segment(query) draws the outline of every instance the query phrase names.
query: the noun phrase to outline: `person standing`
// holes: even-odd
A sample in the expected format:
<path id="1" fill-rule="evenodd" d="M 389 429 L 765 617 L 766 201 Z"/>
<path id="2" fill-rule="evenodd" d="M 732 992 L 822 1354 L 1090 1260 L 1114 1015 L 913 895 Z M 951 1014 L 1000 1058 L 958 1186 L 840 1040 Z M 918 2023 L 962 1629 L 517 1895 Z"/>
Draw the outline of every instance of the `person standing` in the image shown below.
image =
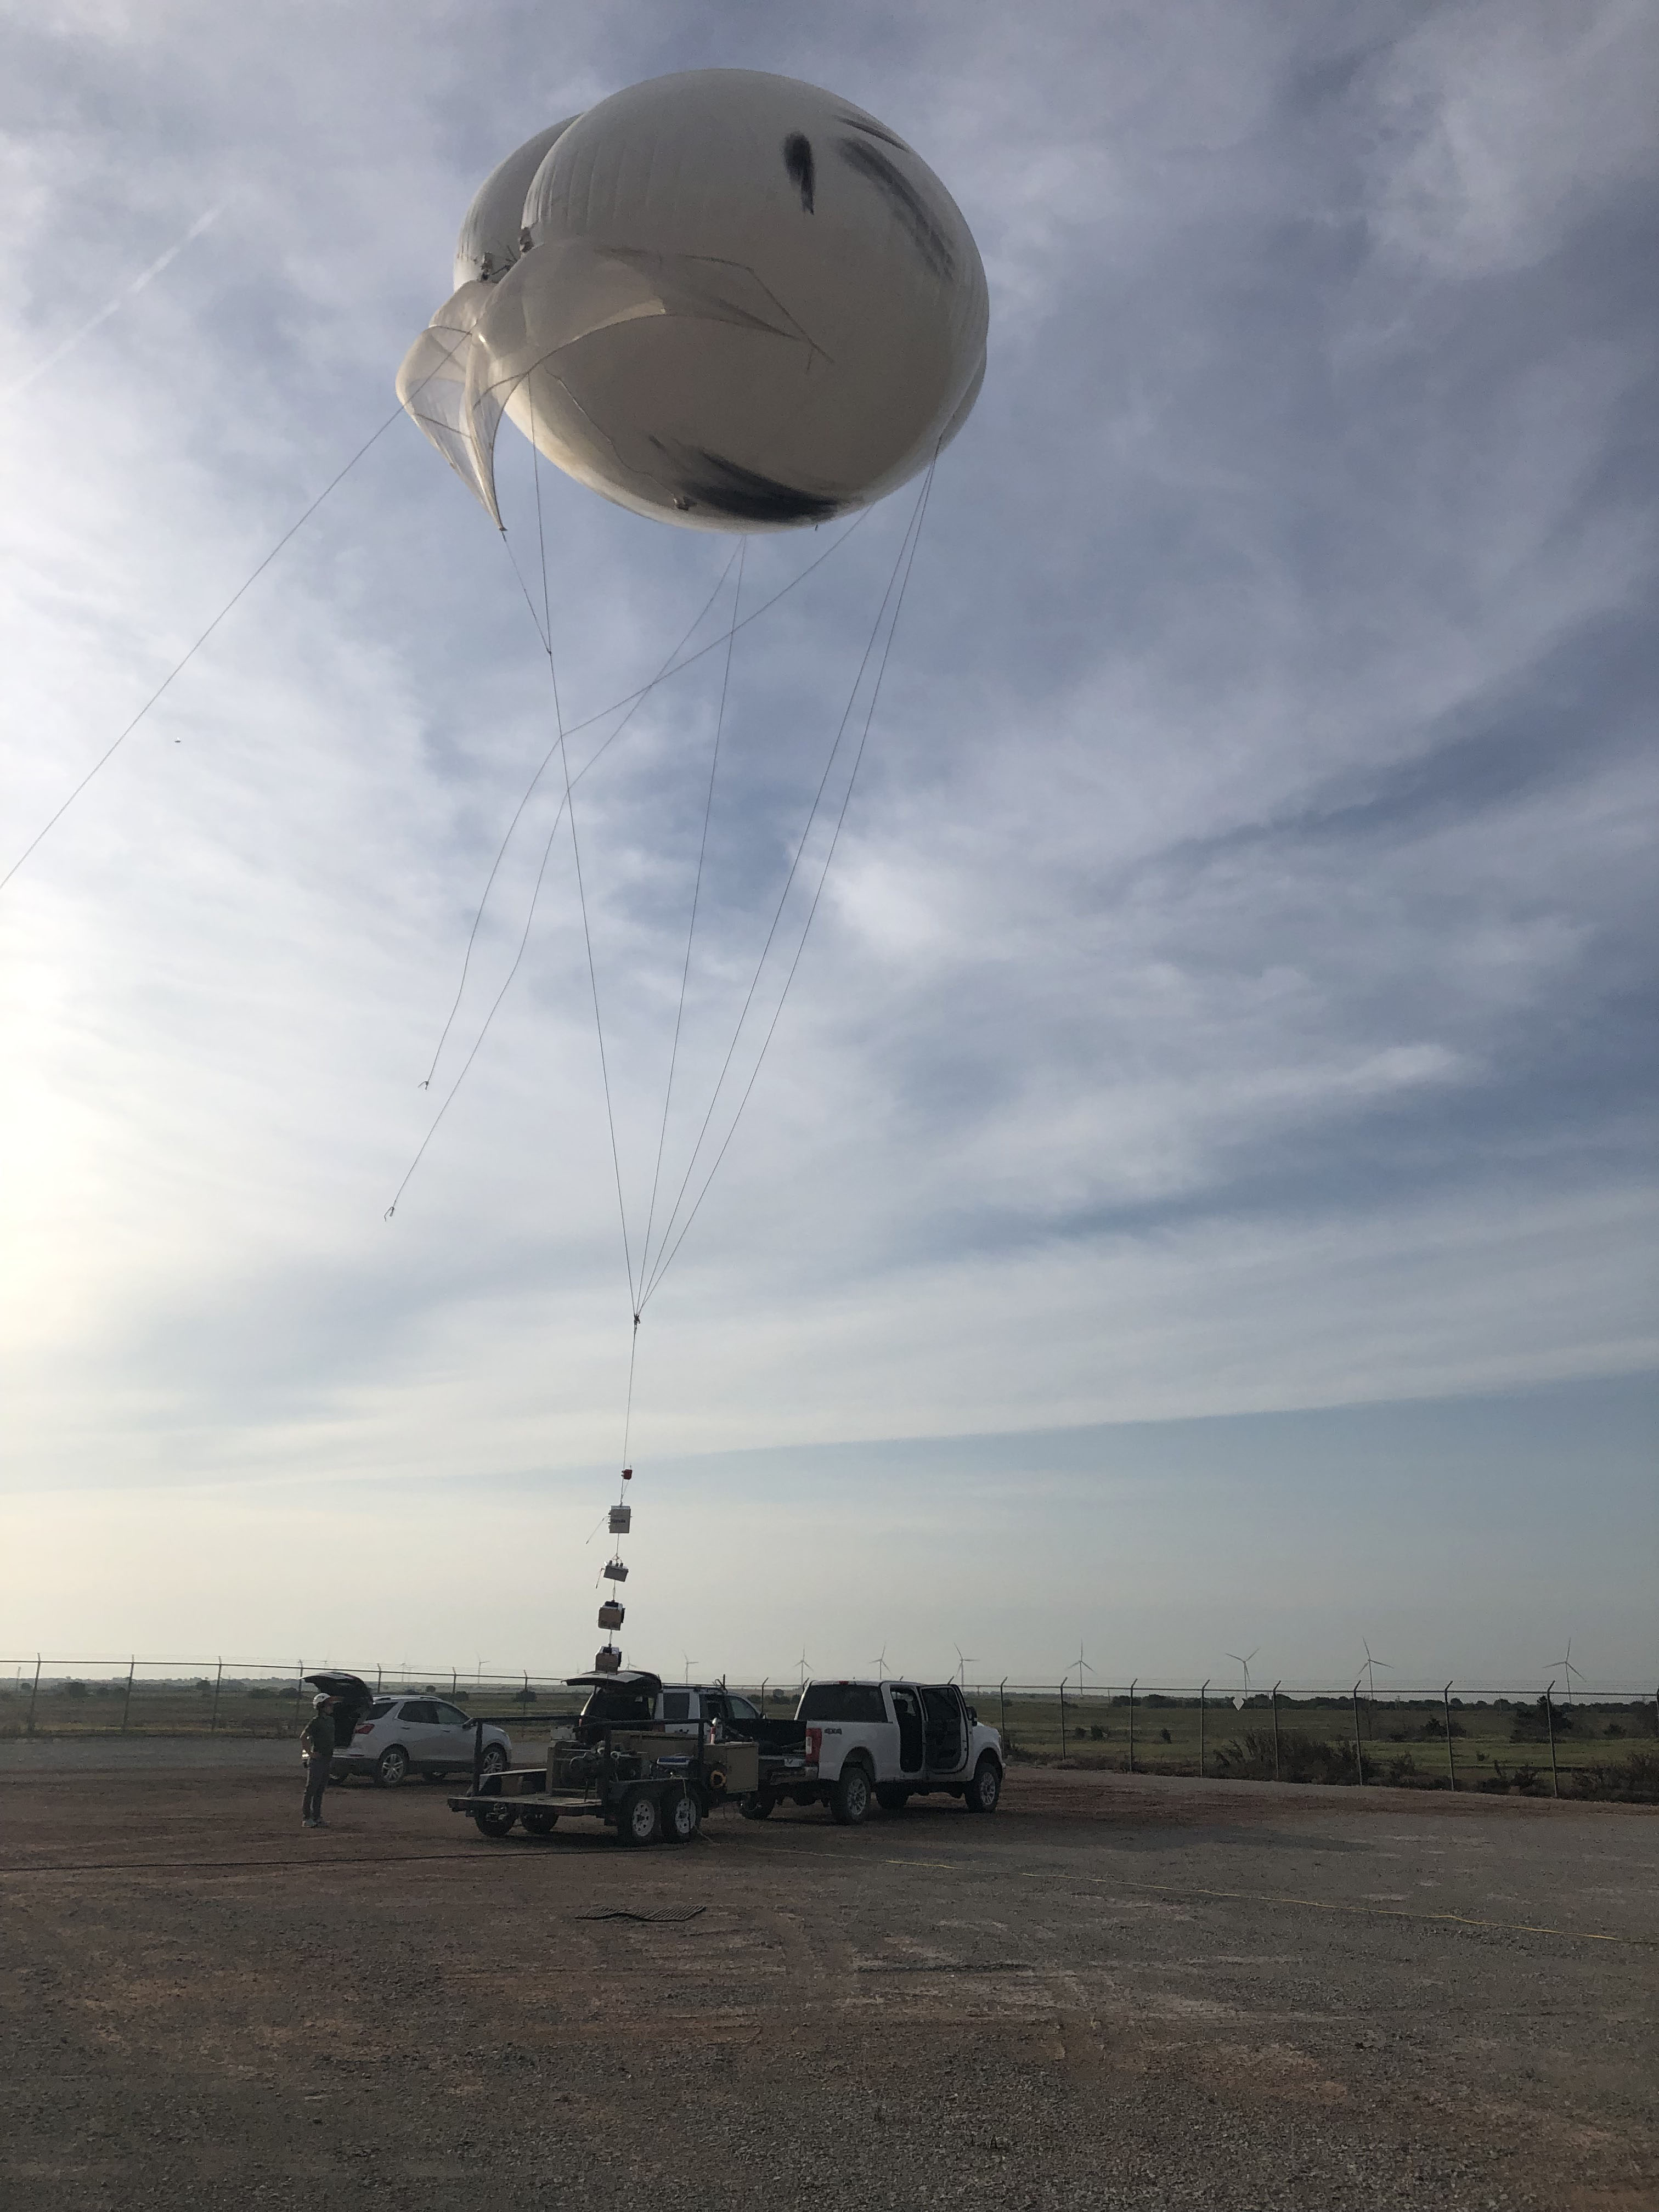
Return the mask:
<path id="1" fill-rule="evenodd" d="M 301 1741 L 307 1777 L 302 1810 L 302 1826 L 319 1829 L 325 1825 L 321 1816 L 322 1800 L 328 1782 L 336 1740 L 332 1714 L 334 1700 L 324 1693 L 314 1698 L 313 1717 L 301 1731 Z"/>

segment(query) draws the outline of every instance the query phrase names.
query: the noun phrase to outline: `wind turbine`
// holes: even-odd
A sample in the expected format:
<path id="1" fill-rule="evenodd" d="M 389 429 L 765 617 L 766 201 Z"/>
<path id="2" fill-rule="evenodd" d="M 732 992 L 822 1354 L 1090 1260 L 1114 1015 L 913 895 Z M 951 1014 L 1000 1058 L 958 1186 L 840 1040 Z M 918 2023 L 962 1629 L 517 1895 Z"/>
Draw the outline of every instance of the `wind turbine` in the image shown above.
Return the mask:
<path id="1" fill-rule="evenodd" d="M 1085 1670 L 1091 1674 L 1096 1671 L 1085 1657 L 1083 1642 L 1080 1638 L 1079 1656 L 1075 1662 L 1079 1675 L 1078 1688 L 1079 1698 L 1085 1686 L 1083 1679 Z"/>
<path id="2" fill-rule="evenodd" d="M 801 1689 L 804 1693 L 805 1684 L 809 1668 L 809 1662 L 803 1646 L 803 1650 L 799 1659 L 800 1679 Z"/>
<path id="3" fill-rule="evenodd" d="M 878 1683 L 884 1679 L 886 1647 L 884 1644 L 877 1661 Z"/>
<path id="4" fill-rule="evenodd" d="M 1375 1703 L 1374 1670 L 1380 1666 L 1386 1671 L 1393 1671 L 1392 1662 L 1376 1659 L 1370 1652 L 1368 1642 L 1362 1636 L 1362 1644 L 1365 1652 L 1365 1668 L 1368 1682 L 1368 1698 L 1371 1703 Z"/>
<path id="5" fill-rule="evenodd" d="M 1572 1695 L 1572 1680 L 1576 1672 L 1581 1683 L 1583 1678 L 1582 1670 L 1575 1668 L 1571 1660 L 1571 1640 L 1569 1637 L 1566 1644 L 1565 1653 L 1555 1662 L 1548 1662 L 1562 1668 L 1566 1677 L 1568 1698 Z"/>
<path id="6" fill-rule="evenodd" d="M 689 1686 L 690 1665 L 694 1662 L 692 1656 L 684 1654 L 683 1650 L 683 1659 L 684 1662 L 684 1681 Z"/>
<path id="7" fill-rule="evenodd" d="M 960 1691 L 965 1687 L 965 1667 L 972 1655 L 964 1655 L 959 1644 L 954 1646 L 957 1650 L 958 1657 L 958 1686 Z"/>
<path id="8" fill-rule="evenodd" d="M 1260 1647 L 1254 1647 L 1250 1654 L 1247 1655 L 1234 1654 L 1230 1652 L 1226 1655 L 1240 1664 L 1243 1671 L 1244 1701 L 1248 1702 L 1249 1692 L 1249 1662 L 1259 1652 Z"/>

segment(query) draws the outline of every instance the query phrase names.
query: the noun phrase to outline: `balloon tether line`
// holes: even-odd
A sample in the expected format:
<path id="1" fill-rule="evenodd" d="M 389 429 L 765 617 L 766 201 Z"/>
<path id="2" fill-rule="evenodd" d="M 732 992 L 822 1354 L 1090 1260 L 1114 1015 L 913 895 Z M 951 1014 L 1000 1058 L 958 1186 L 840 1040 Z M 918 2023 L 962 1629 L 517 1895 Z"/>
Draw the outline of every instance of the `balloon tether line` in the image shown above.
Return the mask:
<path id="1" fill-rule="evenodd" d="M 731 1143 L 757 1077 L 799 963 L 846 817 L 868 738 L 920 536 L 938 458 L 934 453 L 910 523 L 907 527 L 835 740 L 711 1099 L 661 1241 L 659 1262 L 644 1288 L 640 1307 L 647 1305 L 681 1247 Z M 787 902 L 882 624 L 896 582 L 899 589 L 853 768 L 807 917 L 775 1009 L 733 1119 L 691 1210 L 671 1248 L 667 1243 L 686 1193 Z"/>
<path id="2" fill-rule="evenodd" d="M 718 711 L 679 994 L 640 1271 L 642 1282 L 646 1277 L 662 1166 L 694 942 L 732 665 L 732 653 L 740 610 L 747 538 L 739 543 L 738 572 Z"/>

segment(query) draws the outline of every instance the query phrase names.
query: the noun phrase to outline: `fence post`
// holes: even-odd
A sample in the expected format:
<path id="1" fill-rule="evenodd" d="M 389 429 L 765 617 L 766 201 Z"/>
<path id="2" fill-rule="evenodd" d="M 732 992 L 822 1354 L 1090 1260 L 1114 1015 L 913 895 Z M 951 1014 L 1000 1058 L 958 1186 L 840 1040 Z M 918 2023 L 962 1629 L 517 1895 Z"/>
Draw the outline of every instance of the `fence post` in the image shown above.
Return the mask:
<path id="1" fill-rule="evenodd" d="M 1132 1775 L 1135 1771 L 1134 1723 L 1134 1705 L 1135 1691 L 1138 1682 L 1138 1677 L 1133 1680 L 1128 1692 L 1128 1771 Z"/>
<path id="2" fill-rule="evenodd" d="M 296 1674 L 296 1685 L 294 1713 L 294 1724 L 297 1731 L 300 1722 L 301 1704 L 303 1690 L 303 1658 L 298 1662 Z"/>
<path id="3" fill-rule="evenodd" d="M 382 1669 L 380 1665 L 377 1663 L 376 1673 L 375 1696 L 378 1699 L 381 1692 Z"/>
<path id="4" fill-rule="evenodd" d="M 34 1732 L 35 1704 L 37 1698 L 41 1665 L 41 1656 L 38 1652 L 30 1701 L 27 1724 L 27 1734 L 32 1737 Z"/>
<path id="5" fill-rule="evenodd" d="M 1452 1791 L 1455 1792 L 1456 1784 L 1452 1732 L 1452 1723 L 1449 1704 L 1449 1691 L 1452 1685 L 1449 1680 L 1443 1692 L 1443 1700 L 1449 1787 Z"/>
<path id="6" fill-rule="evenodd" d="M 1278 1698 L 1281 1683 L 1276 1680 L 1271 1692 L 1273 1778 L 1277 1784 L 1280 1779 L 1280 1756 Z"/>
<path id="7" fill-rule="evenodd" d="M 1205 1772 L 1206 1747 L 1206 1695 L 1210 1677 L 1200 1686 L 1200 1715 L 1198 1774 L 1201 1779 Z"/>
<path id="8" fill-rule="evenodd" d="M 457 1689 L 458 1670 L 452 1668 L 452 1698 L 457 1694 Z"/>
<path id="9" fill-rule="evenodd" d="M 1062 1680 L 1059 1690 L 1060 1758 L 1064 1760 L 1066 1750 L 1065 1717 L 1064 1680 Z"/>
<path id="10" fill-rule="evenodd" d="M 1359 1681 L 1356 1680 L 1352 1692 L 1352 1704 L 1357 1767 L 1358 1785 L 1363 1788 L 1365 1784 L 1359 1708 Z"/>
<path id="11" fill-rule="evenodd" d="M 121 1726 L 122 1732 L 126 1732 L 127 1729 L 136 1666 L 136 1655 L 130 1659 L 130 1669 L 126 1686 Z"/>
<path id="12" fill-rule="evenodd" d="M 210 1735 L 216 1733 L 222 1675 L 222 1656 L 217 1659 L 210 1730 Z"/>
<path id="13" fill-rule="evenodd" d="M 1000 1686 L 1000 1732 L 1003 1739 L 1005 1752 L 1007 1745 L 1007 1732 L 1006 1697 L 1006 1678 L 1003 1678 Z"/>
<path id="14" fill-rule="evenodd" d="M 1545 1690 L 1543 1700 L 1546 1706 L 1549 1752 L 1552 1773 L 1552 1796 L 1559 1797 L 1559 1780 L 1553 1722 L 1552 1693 L 1553 1684 L 1553 1679 Z"/>

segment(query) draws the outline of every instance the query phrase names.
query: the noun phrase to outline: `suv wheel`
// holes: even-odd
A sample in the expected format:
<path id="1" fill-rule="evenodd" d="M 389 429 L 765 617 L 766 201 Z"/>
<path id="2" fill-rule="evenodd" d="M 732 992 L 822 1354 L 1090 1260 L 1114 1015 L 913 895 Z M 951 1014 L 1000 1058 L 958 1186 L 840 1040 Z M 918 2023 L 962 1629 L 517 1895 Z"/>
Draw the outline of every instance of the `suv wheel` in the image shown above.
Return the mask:
<path id="1" fill-rule="evenodd" d="M 830 1807 L 834 1820 L 840 1825 L 860 1825 L 868 1814 L 872 1796 L 871 1778 L 866 1769 L 860 1764 L 849 1764 L 843 1768 L 831 1796 Z"/>
<path id="2" fill-rule="evenodd" d="M 656 1796 L 647 1790 L 633 1790 L 625 1795 L 619 1810 L 617 1840 L 625 1847 L 642 1848 L 657 1841 L 661 1829 L 661 1812 Z"/>
<path id="3" fill-rule="evenodd" d="M 483 1751 L 480 1770 L 483 1773 L 494 1774 L 504 1771 L 508 1762 L 505 1749 L 500 1744 L 489 1744 Z"/>
<path id="4" fill-rule="evenodd" d="M 374 1769 L 374 1778 L 380 1786 L 389 1788 L 398 1787 L 407 1779 L 411 1771 L 411 1763 L 409 1754 L 403 1746 L 395 1745 L 387 1748 L 381 1755 Z"/>
<path id="5" fill-rule="evenodd" d="M 982 1756 L 964 1795 L 964 1808 L 971 1814 L 989 1814 L 994 1812 L 998 1806 L 1002 1782 L 1001 1771 L 994 1757 L 988 1753 Z"/>

